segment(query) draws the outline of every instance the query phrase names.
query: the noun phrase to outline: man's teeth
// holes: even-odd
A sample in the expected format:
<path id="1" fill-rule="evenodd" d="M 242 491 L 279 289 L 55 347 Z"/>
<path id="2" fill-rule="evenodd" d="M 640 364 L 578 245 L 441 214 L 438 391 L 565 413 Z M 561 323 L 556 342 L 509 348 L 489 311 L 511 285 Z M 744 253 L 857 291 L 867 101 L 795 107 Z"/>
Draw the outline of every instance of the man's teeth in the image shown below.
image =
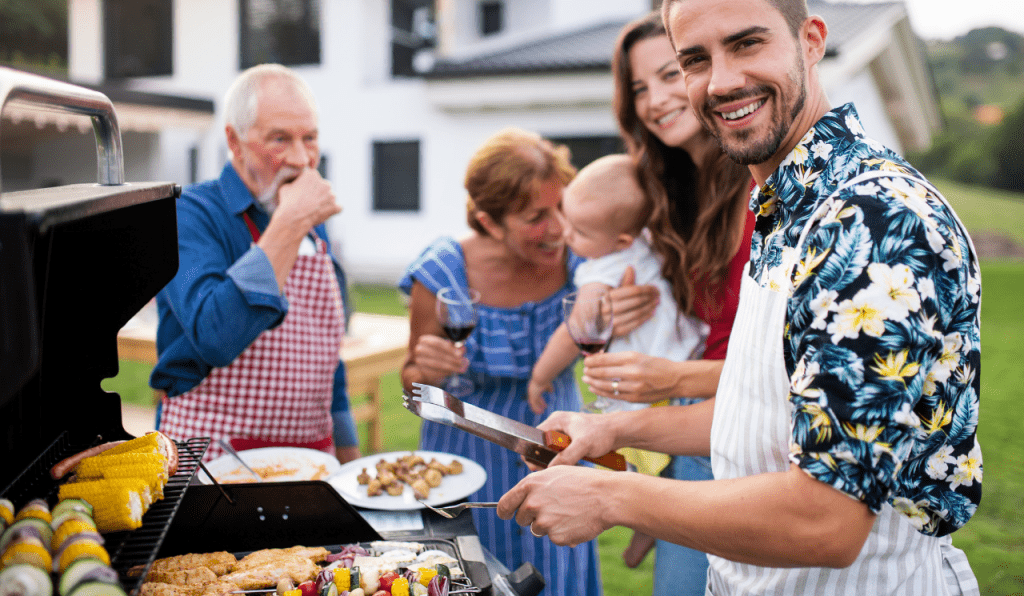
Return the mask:
<path id="1" fill-rule="evenodd" d="M 564 244 L 561 242 L 546 242 L 539 245 L 542 250 L 554 250 L 559 248 Z"/>
<path id="2" fill-rule="evenodd" d="M 725 112 L 721 113 L 723 118 L 726 120 L 735 120 L 743 117 L 759 108 L 765 103 L 764 99 L 757 101 L 735 111 L 726 113 Z"/>
<path id="3" fill-rule="evenodd" d="M 682 107 L 673 111 L 658 119 L 657 120 L 657 124 L 663 126 L 682 112 Z"/>

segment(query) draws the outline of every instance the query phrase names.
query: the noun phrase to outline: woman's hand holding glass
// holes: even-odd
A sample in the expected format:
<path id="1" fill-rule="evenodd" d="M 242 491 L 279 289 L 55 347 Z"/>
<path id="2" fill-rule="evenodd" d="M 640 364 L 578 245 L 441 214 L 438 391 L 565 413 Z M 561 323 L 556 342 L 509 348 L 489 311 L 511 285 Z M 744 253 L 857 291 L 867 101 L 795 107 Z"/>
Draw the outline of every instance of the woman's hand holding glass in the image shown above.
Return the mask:
<path id="1" fill-rule="evenodd" d="M 464 355 L 464 343 L 475 328 L 477 323 L 477 309 L 481 295 L 477 290 L 465 288 L 447 287 L 438 291 L 436 305 L 438 321 L 445 333 L 457 349 Z M 448 392 L 457 397 L 464 397 L 472 392 L 474 388 L 471 382 L 457 374 L 452 377 L 447 386 Z"/>

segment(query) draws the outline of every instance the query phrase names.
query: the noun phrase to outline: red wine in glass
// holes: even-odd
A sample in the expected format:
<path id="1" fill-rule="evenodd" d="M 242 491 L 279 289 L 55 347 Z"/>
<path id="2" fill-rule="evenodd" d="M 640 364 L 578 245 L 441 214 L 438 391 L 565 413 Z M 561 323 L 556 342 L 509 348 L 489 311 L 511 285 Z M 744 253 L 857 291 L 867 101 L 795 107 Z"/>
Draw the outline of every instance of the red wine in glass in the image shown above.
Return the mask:
<path id="1" fill-rule="evenodd" d="M 468 288 L 447 287 L 438 291 L 436 298 L 436 312 L 440 325 L 444 332 L 457 348 L 461 348 L 475 328 L 478 318 L 477 308 L 480 300 L 480 295 L 478 291 Z M 464 397 L 470 394 L 474 389 L 471 381 L 457 374 L 450 377 L 447 386 L 447 390 L 456 397 Z"/>
<path id="2" fill-rule="evenodd" d="M 607 340 L 598 338 L 594 339 L 590 338 L 583 338 L 585 339 L 575 340 L 580 350 L 588 354 L 595 354 L 604 351 L 607 346 Z"/>
<path id="3" fill-rule="evenodd" d="M 579 290 L 570 293 L 563 298 L 563 311 L 566 328 L 579 349 L 586 354 L 595 354 L 605 350 L 612 335 L 612 305 L 607 289 L 591 286 L 585 286 Z M 587 411 L 603 411 L 610 402 L 599 396 L 595 401 L 583 408 Z"/>
<path id="4" fill-rule="evenodd" d="M 475 325 L 472 324 L 468 325 L 446 325 L 442 327 L 445 333 L 451 341 L 456 343 L 465 341 L 471 334 L 475 327 Z"/>

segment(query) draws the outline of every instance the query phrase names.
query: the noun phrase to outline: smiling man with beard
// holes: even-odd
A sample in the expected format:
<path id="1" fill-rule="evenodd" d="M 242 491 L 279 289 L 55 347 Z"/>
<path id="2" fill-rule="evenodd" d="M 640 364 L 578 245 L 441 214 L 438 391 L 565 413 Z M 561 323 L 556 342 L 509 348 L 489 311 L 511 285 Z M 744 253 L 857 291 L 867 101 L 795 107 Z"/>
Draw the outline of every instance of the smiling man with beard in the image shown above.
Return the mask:
<path id="1" fill-rule="evenodd" d="M 570 545 L 618 524 L 709 553 L 708 594 L 900 594 L 925 595 L 978 594 L 978 586 L 964 553 L 952 546 L 950 534 L 970 520 L 981 498 L 982 464 L 977 439 L 980 378 L 980 272 L 971 240 L 946 200 L 905 160 L 865 135 L 852 103 L 832 109 L 819 80 L 816 65 L 824 57 L 827 27 L 820 17 L 808 15 L 804 0 L 665 0 L 662 13 L 696 114 L 732 158 L 747 165 L 758 185 L 750 200 L 757 222 L 729 348 L 715 399 L 699 405 L 596 416 L 557 412 L 539 428 L 562 431 L 574 439 L 548 469 L 528 476 L 502 498 L 497 513 Z M 691 482 L 622 475 L 563 465 L 626 446 L 684 455 L 711 454 L 715 481 Z"/>
<path id="2" fill-rule="evenodd" d="M 329 248 L 324 221 L 340 211 L 330 184 L 316 171 L 320 158 L 316 104 L 306 83 L 286 67 L 268 64 L 254 67 L 240 74 L 227 93 L 225 137 L 232 156 L 219 178 L 186 187 L 178 204 L 179 268 L 177 275 L 157 296 L 159 319 L 157 346 L 159 357 L 150 384 L 166 393 L 159 416 L 158 428 L 176 440 L 205 435 L 215 440 L 205 456 L 211 459 L 221 452 L 217 439 L 227 440 L 238 450 L 257 447 L 293 446 L 317 449 L 336 455 L 343 463 L 359 456 L 357 435 L 347 402 L 344 367 L 338 355 L 344 331 L 343 299 L 344 277 Z"/>

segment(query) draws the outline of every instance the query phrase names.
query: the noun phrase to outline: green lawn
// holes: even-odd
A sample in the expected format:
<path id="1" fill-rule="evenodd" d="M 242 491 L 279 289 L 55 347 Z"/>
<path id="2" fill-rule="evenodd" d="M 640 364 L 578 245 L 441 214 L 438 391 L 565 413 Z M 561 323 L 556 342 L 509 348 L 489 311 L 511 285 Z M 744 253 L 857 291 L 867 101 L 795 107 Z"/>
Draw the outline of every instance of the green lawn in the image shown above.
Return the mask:
<path id="1" fill-rule="evenodd" d="M 987 262 L 983 264 L 981 414 L 979 433 L 985 460 L 984 498 L 976 516 L 964 529 L 954 534 L 954 544 L 966 551 L 985 595 L 1024 594 L 1024 526 L 1019 519 L 1024 506 L 1024 414 L 1017 397 L 1024 386 L 1024 374 L 1017 360 L 1024 351 L 1024 322 L 1018 300 L 1024 288 L 1024 262 Z M 937 185 L 945 192 L 970 230 L 998 230 L 1024 244 L 1024 197 L 938 181 Z M 621 563 L 621 555 L 631 533 L 618 527 L 602 535 L 599 540 L 605 591 L 610 594 L 650 594 L 652 582 L 653 557 L 649 557 L 638 569 L 630 570 Z M 382 379 L 386 405 L 383 414 L 385 450 L 408 450 L 418 445 L 419 419 L 402 409 L 400 381 L 397 372 Z M 120 392 L 125 401 L 150 404 L 151 394 L 145 382 L 150 368 L 123 361 L 119 376 L 104 383 L 106 389 Z M 406 307 L 396 291 L 385 287 L 355 286 L 351 298 L 358 311 L 391 314 L 405 314 Z M 366 446 L 365 429 L 361 429 L 364 451 Z"/>

